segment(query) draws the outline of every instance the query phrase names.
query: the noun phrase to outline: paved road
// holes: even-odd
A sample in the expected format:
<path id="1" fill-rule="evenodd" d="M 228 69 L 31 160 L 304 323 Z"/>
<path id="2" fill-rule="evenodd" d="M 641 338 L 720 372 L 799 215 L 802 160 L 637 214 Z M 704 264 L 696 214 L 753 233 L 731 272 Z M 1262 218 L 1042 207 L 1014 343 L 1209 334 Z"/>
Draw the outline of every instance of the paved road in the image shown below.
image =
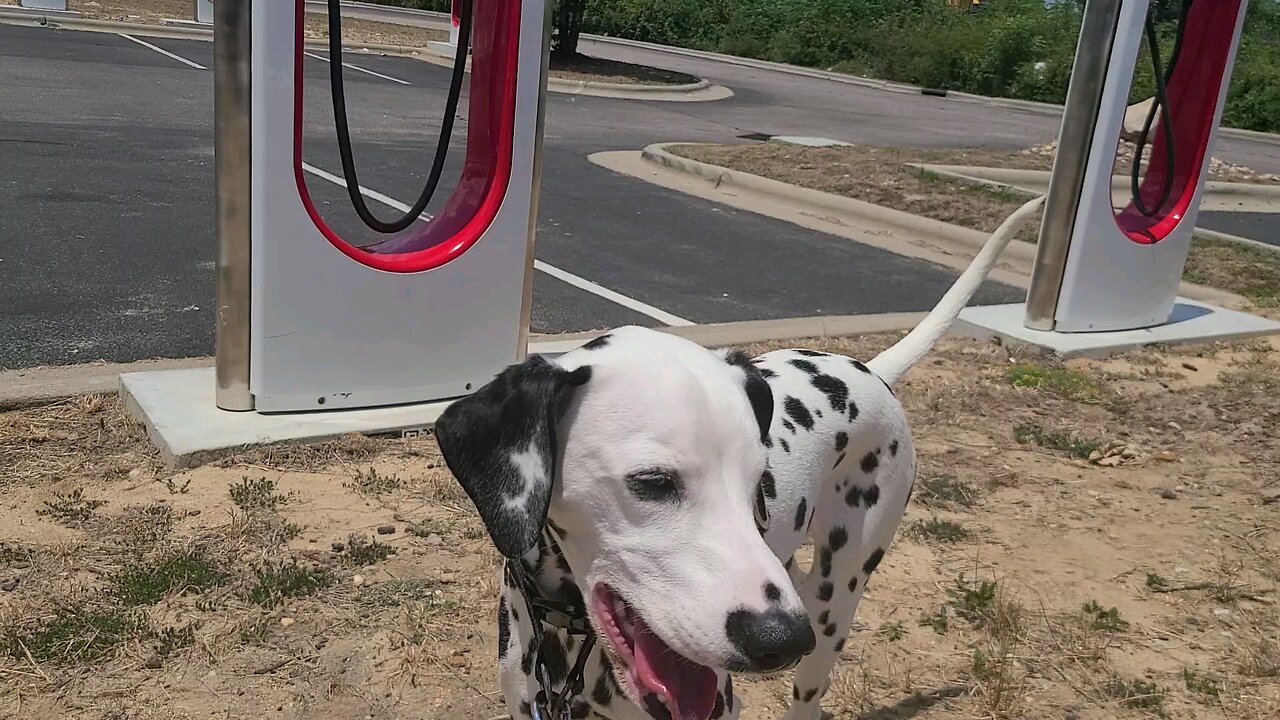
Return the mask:
<path id="1" fill-rule="evenodd" d="M 0 26 L 0 158 L 4 168 L 0 183 L 0 367 L 211 354 L 212 350 L 213 259 L 212 76 L 116 35 Z M 659 103 L 549 94 L 537 255 L 541 260 L 657 308 L 698 322 L 925 309 L 938 299 L 954 277 L 952 271 L 670 191 L 590 165 L 585 156 L 600 150 L 633 149 L 661 140 L 730 141 L 743 133 L 818 134 L 857 142 L 930 146 L 1021 147 L 1053 138 L 1057 119 L 1038 113 L 901 94 L 669 56 L 660 62 L 731 85 L 736 98 L 715 103 Z M 362 55 L 351 62 L 409 84 L 349 71 L 348 99 L 362 184 L 404 201 L 413 199 L 431 155 L 448 78 L 446 69 L 410 59 Z M 657 324 L 652 318 L 540 273 L 535 277 L 534 331 L 547 332 L 593 329 L 626 323 Z M 307 61 L 306 162 L 339 174 L 328 104 L 327 64 L 318 58 Z M 342 189 L 314 176 L 308 184 L 328 220 L 355 241 L 374 240 L 356 221 Z M 205 42 L 147 39 L 161 48 L 208 68 L 213 48 Z M 992 283 L 977 298 L 982 303 L 1020 300 L 1021 292 Z M 652 62 L 649 52 L 600 45 L 599 54 Z M 463 138 L 452 149 L 449 182 L 455 179 Z"/>

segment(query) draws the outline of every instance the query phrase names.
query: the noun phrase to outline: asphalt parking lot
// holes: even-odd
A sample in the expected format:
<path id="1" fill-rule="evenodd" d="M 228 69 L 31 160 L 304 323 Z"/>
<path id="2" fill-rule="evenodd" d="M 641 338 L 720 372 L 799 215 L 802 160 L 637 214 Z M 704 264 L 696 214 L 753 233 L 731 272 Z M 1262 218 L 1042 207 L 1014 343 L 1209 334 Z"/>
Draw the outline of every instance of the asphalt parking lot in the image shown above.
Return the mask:
<path id="1" fill-rule="evenodd" d="M 0 208 L 0 368 L 209 355 L 213 351 L 214 241 L 212 95 L 212 44 L 201 41 L 143 38 L 152 48 L 115 34 L 0 26 Z M 1053 138 L 1057 120 L 1041 114 L 918 98 L 795 78 L 784 84 L 767 72 L 724 67 L 735 98 L 712 103 L 665 103 L 549 94 L 536 258 L 573 278 L 595 283 L 636 301 L 622 305 L 541 271 L 535 277 L 533 331 L 568 332 L 632 323 L 662 324 L 645 306 L 698 323 L 800 316 L 920 310 L 931 307 L 954 279 L 953 271 L 667 190 L 591 165 L 586 155 L 603 150 L 638 149 L 654 141 L 730 141 L 748 132 L 819 134 L 852 141 L 926 145 L 1022 147 Z M 346 88 L 361 184 L 402 201 L 411 202 L 430 166 L 449 70 L 407 57 L 351 56 Z M 317 169 L 308 183 L 327 220 L 359 243 L 370 234 L 358 225 L 343 189 L 322 177 L 340 173 L 328 101 L 327 62 L 319 51 L 307 60 L 305 161 Z M 1020 300 L 1021 291 L 991 283 L 976 298 L 979 304 Z M 455 178 L 463 140 L 456 138 L 449 158 Z"/>

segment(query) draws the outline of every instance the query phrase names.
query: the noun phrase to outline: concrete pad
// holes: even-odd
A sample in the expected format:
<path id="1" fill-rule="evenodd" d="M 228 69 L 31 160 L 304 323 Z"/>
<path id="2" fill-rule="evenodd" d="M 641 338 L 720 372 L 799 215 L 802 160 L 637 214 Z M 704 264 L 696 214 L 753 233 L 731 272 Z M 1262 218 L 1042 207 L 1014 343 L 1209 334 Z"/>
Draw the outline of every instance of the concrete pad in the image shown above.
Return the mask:
<path id="1" fill-rule="evenodd" d="M 1062 358 L 1077 357 L 1099 358 L 1152 345 L 1168 345 L 1227 340 L 1280 333 L 1280 322 L 1179 297 L 1166 325 L 1140 330 L 1087 333 L 1067 333 L 1031 330 L 1023 325 L 1025 304 L 1012 304 L 965 308 L 953 328 L 954 333 L 982 339 L 998 337 L 1007 342 L 1028 344 L 1050 349 Z"/>
<path id="2" fill-rule="evenodd" d="M 827 138 L 819 137 L 793 136 L 772 136 L 771 139 L 787 143 L 811 147 L 821 147 L 852 146 L 853 143 Z"/>
<path id="3" fill-rule="evenodd" d="M 145 425 L 149 437 L 159 450 L 166 464 L 173 469 L 191 467 L 240 449 L 293 440 L 321 440 L 335 438 L 353 432 L 371 434 L 398 433 L 405 437 L 428 429 L 450 403 L 446 402 L 362 410 L 269 414 L 225 411 L 217 408 L 215 401 L 215 371 L 213 367 L 121 374 L 119 391 L 129 413 Z"/>

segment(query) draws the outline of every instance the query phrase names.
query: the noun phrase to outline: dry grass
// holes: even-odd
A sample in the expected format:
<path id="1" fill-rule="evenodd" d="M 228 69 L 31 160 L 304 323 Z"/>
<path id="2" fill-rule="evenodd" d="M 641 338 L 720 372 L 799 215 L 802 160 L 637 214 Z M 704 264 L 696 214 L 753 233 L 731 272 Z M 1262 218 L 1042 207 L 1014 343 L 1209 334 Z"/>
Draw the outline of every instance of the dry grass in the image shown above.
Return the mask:
<path id="1" fill-rule="evenodd" d="M 921 451 L 921 481 L 904 525 L 870 588 L 825 704 L 837 718 L 1184 718 L 1270 720 L 1280 713 L 1280 617 L 1277 605 L 1280 488 L 1279 355 L 1271 343 L 1254 341 L 1059 364 L 990 344 L 949 339 L 901 388 Z M 318 446 L 278 446 L 172 476 L 160 473 L 137 428 L 124 422 L 113 399 L 91 398 L 0 414 L 0 445 L 22 473 L 6 477 L 7 502 L 0 509 L 0 582 L 18 579 L 15 590 L 0 593 L 0 716 L 77 718 L 272 717 L 286 705 L 334 720 L 403 715 L 484 720 L 503 714 L 494 676 L 498 558 L 431 440 L 349 438 Z M 1140 452 L 1117 467 L 1100 467 L 1034 444 L 1018 445 L 1012 429 L 1024 423 L 1107 440 L 1120 437 Z M 741 682 L 749 720 L 779 716 L 790 696 L 788 678 Z M 107 499 L 73 527 L 36 511 L 79 490 L 81 500 Z M 893 338 L 869 336 L 793 343 L 868 358 Z M 148 475 L 81 470 L 115 465 L 127 456 Z M 31 436 L 53 429 L 71 431 L 32 445 Z"/>
<path id="2" fill-rule="evenodd" d="M 841 195 L 973 229 L 991 232 L 1027 199 L 1021 194 L 996 188 L 948 180 L 934 173 L 910 167 L 908 163 L 987 165 L 1015 168 L 1048 169 L 1052 154 L 989 151 L 981 149 L 938 150 L 865 146 L 812 148 L 772 141 L 731 145 L 691 144 L 672 146 L 673 154 L 821 191 Z M 1184 274 L 1184 280 L 1241 294 L 1262 308 L 1275 308 L 1280 301 L 1280 254 L 1224 241 L 1195 238 Z M 1029 222 L 1016 237 L 1029 243 L 1037 240 L 1039 219 Z"/>

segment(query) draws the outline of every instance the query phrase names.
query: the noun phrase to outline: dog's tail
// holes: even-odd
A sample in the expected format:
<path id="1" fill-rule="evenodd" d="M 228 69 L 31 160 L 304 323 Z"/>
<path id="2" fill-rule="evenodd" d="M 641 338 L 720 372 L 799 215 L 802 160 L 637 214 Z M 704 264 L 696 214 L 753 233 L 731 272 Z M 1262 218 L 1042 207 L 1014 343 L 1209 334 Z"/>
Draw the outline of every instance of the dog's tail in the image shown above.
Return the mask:
<path id="1" fill-rule="evenodd" d="M 869 362 L 867 366 L 889 385 L 893 385 L 935 346 L 968 303 L 996 263 L 1001 253 L 1015 235 L 1038 210 L 1045 198 L 1041 196 L 1024 204 L 999 226 L 972 261 L 931 312 L 907 335 L 894 345 L 882 352 Z"/>

